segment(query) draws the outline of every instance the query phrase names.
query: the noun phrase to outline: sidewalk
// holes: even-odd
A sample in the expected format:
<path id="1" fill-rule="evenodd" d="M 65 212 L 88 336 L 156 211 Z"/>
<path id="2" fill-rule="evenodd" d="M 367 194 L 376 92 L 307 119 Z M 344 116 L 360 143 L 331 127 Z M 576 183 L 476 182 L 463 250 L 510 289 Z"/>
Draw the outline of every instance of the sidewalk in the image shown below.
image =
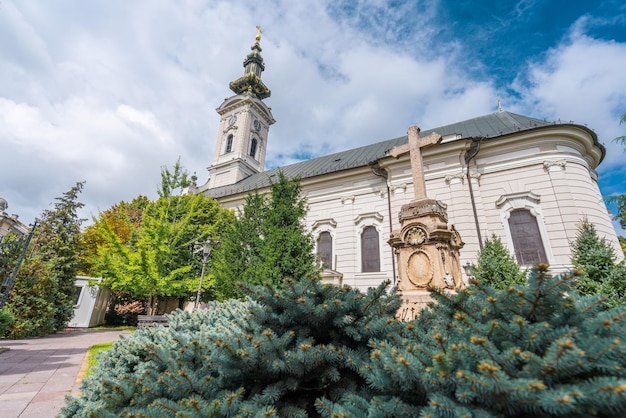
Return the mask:
<path id="1" fill-rule="evenodd" d="M 56 416 L 64 404 L 65 395 L 69 393 L 78 393 L 79 387 L 77 380 L 87 350 L 90 346 L 98 343 L 114 341 L 121 335 L 130 335 L 129 331 L 97 331 L 76 329 L 70 331 L 35 339 L 15 340 L 0 340 L 0 347 L 8 347 L 8 351 L 0 353 L 0 414 L 3 418 L 26 417 L 47 418 Z"/>

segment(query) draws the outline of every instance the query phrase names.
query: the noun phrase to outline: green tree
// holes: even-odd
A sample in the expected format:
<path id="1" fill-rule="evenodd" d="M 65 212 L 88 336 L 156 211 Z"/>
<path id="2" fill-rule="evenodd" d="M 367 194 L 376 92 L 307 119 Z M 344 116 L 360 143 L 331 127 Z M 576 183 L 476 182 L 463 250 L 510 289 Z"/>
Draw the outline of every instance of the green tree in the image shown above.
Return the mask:
<path id="1" fill-rule="evenodd" d="M 493 235 L 485 241 L 483 248 L 478 255 L 478 261 L 477 265 L 472 267 L 471 272 L 475 279 L 486 285 L 499 289 L 505 289 L 514 284 L 526 284 L 526 275 L 515 261 L 509 251 L 495 234 L 491 234 Z"/>
<path id="2" fill-rule="evenodd" d="M 98 262 L 99 257 L 98 252 L 99 248 L 108 245 L 100 231 L 104 228 L 103 224 L 107 224 L 108 228 L 114 233 L 121 243 L 127 244 L 131 241 L 133 232 L 140 228 L 145 208 L 151 203 L 146 196 L 138 196 L 129 203 L 123 201 L 100 213 L 98 217 L 93 219 L 93 224 L 87 226 L 84 230 L 82 236 L 82 245 L 84 250 L 80 273 L 84 275 L 91 276 L 96 275 L 95 266 Z"/>
<path id="3" fill-rule="evenodd" d="M 105 278 L 104 283 L 115 292 L 131 296 L 132 299 L 145 301 L 148 313 L 157 313 L 159 300 L 166 298 L 174 298 L 185 299 L 190 297 L 198 290 L 200 274 L 200 263 L 193 253 L 193 243 L 208 238 L 218 238 L 222 230 L 234 217 L 230 211 L 221 208 L 213 198 L 198 194 L 172 195 L 173 190 L 182 185 L 187 174 L 176 164 L 173 174 L 163 168 L 162 181 L 160 196 L 157 200 L 146 205 L 142 212 L 140 226 L 128 217 L 126 210 L 118 211 L 115 223 L 101 217 L 100 221 L 96 222 L 97 235 L 104 240 L 104 245 L 99 245 L 93 271 L 97 274 Z M 204 295 L 210 295 L 208 291 L 212 284 L 211 276 L 207 275 L 203 283 Z"/>
<path id="4" fill-rule="evenodd" d="M 626 304 L 626 269 L 623 262 L 618 264 L 615 250 L 607 240 L 599 237 L 594 225 L 584 219 L 579 224 L 576 240 L 572 243 L 572 265 L 583 273 L 578 281 L 577 288 L 581 295 L 602 294 L 608 296 L 608 305 Z"/>
<path id="5" fill-rule="evenodd" d="M 211 303 L 209 309 L 189 313 L 178 311 L 170 316 L 170 326 L 144 329 L 115 343 L 112 349 L 103 354 L 92 374 L 83 381 L 80 396 L 70 398 L 60 417 L 105 416 L 276 417 L 281 416 L 368 417 L 520 417 L 610 417 L 626 415 L 626 345 L 621 342 L 626 331 L 626 307 L 607 308 L 598 296 L 579 297 L 575 289 L 576 278 L 569 274 L 551 278 L 545 265 L 539 265 L 530 272 L 528 285 L 496 290 L 480 282 L 455 294 L 440 292 L 432 293 L 437 302 L 412 322 L 400 322 L 394 318 L 400 302 L 396 294 L 387 295 L 385 284 L 364 294 L 349 288 L 322 284 L 316 279 L 286 280 L 280 289 L 271 285 L 252 287 L 249 299 Z"/>
<path id="6" fill-rule="evenodd" d="M 578 297 L 575 288 L 575 278 L 568 274 L 551 278 L 544 263 L 531 270 L 527 286 L 514 285 L 502 290 L 496 290 L 479 282 L 458 294 L 432 293 L 437 303 L 389 339 L 370 341 L 373 350 L 367 367 L 360 369 L 372 391 L 366 394 L 346 394 L 342 400 L 334 403 L 325 399 L 318 401 L 318 410 L 325 417 L 351 416 L 388 417 L 613 417 L 626 415 L 626 346 L 622 341 L 626 326 L 626 307 L 618 307 L 607 311 L 598 296 Z"/>
<path id="7" fill-rule="evenodd" d="M 365 381 L 357 371 L 368 363 L 371 349 L 366 343 L 373 338 L 383 339 L 397 332 L 400 323 L 393 318 L 401 300 L 394 294 L 388 295 L 388 283 L 363 294 L 354 289 L 323 284 L 313 277 L 300 280 L 286 280 L 280 288 L 269 285 L 247 288 L 250 298 L 244 301 L 232 299 L 222 303 L 212 302 L 208 308 L 190 313 L 178 311 L 169 316 L 169 327 L 157 327 L 139 330 L 132 336 L 114 343 L 113 348 L 102 355 L 98 365 L 83 382 L 80 397 L 71 398 L 60 417 L 106 416 L 271 417 L 286 416 L 297 417 L 316 416 L 315 403 L 317 399 L 337 400 L 342 394 L 367 390 Z"/>
<path id="8" fill-rule="evenodd" d="M 53 209 L 45 210 L 39 221 L 39 226 L 35 231 L 29 252 L 30 256 L 25 261 L 20 271 L 8 300 L 7 307 L 16 318 L 9 335 L 14 338 L 45 335 L 66 328 L 73 315 L 75 288 L 74 281 L 80 266 L 83 249 L 81 245 L 81 225 L 83 221 L 78 215 L 78 210 L 84 205 L 77 200 L 85 182 L 79 182 L 57 199 Z"/>
<path id="9" fill-rule="evenodd" d="M 299 179 L 290 180 L 280 171 L 278 181 L 271 183 L 269 195 L 262 195 L 255 191 L 247 196 L 243 210 L 237 219 L 224 233 L 212 258 L 212 270 L 216 278 L 216 291 L 220 300 L 243 295 L 237 286 L 243 282 L 257 284 L 267 282 L 277 286 L 286 278 L 299 279 L 308 275 L 315 274 L 318 270 L 315 264 L 314 246 L 313 241 L 304 224 L 306 213 L 306 201 L 300 196 L 302 188 Z"/>

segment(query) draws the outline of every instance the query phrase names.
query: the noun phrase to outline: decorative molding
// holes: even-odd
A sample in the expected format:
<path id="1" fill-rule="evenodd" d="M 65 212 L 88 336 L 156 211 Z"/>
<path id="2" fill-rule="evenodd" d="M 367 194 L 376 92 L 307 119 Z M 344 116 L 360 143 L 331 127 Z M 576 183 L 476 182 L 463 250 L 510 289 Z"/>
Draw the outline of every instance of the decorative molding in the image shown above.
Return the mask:
<path id="1" fill-rule="evenodd" d="M 313 223 L 312 228 L 314 230 L 324 225 L 328 225 L 333 228 L 336 228 L 337 224 L 337 223 L 334 219 L 330 218 L 326 219 L 322 219 L 318 220 Z"/>
<path id="2" fill-rule="evenodd" d="M 354 221 L 356 225 L 357 225 L 364 221 L 368 219 L 372 219 L 380 223 L 384 220 L 384 216 L 377 212 L 370 212 L 368 213 L 364 213 L 357 216 Z"/>
<path id="3" fill-rule="evenodd" d="M 470 179 L 474 179 L 479 186 L 480 184 L 480 179 L 482 175 L 483 174 L 477 171 L 470 171 L 470 176 L 469 174 Z"/>
<path id="4" fill-rule="evenodd" d="M 390 188 L 391 192 L 396 193 L 396 191 L 401 190 L 403 194 L 404 193 L 405 193 L 408 186 L 408 185 L 405 181 L 404 183 L 393 185 Z"/>
<path id="5" fill-rule="evenodd" d="M 503 195 L 495 202 L 496 206 L 500 209 L 506 202 L 511 202 L 511 206 L 514 208 L 523 208 L 527 206 L 525 203 L 528 201 L 538 204 L 540 201 L 540 196 L 531 191 L 525 192 L 520 192 Z M 515 204 L 516 201 L 524 204 L 521 206 Z"/>
<path id="6" fill-rule="evenodd" d="M 341 203 L 344 204 L 349 201 L 349 203 L 354 203 L 355 201 L 355 196 L 353 195 L 349 195 L 351 196 L 345 196 L 341 197 Z"/>
<path id="7" fill-rule="evenodd" d="M 546 171 L 550 172 L 559 170 L 564 171 L 568 162 L 564 159 L 560 159 L 562 160 L 548 160 L 543 162 L 543 166 Z"/>
<path id="8" fill-rule="evenodd" d="M 451 184 L 449 185 L 462 183 L 466 176 L 465 173 L 461 172 L 459 173 L 450 175 L 446 175 L 445 178 L 446 183 Z"/>

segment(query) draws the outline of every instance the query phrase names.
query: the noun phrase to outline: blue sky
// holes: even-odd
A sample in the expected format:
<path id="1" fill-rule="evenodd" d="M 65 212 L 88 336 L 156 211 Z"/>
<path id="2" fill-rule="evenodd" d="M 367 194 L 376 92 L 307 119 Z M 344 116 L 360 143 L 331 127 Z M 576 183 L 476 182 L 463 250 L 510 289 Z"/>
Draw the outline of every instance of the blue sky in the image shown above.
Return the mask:
<path id="1" fill-rule="evenodd" d="M 172 165 L 179 156 L 184 166 L 204 183 L 212 159 L 219 118 L 214 109 L 231 93 L 227 84 L 242 74 L 242 61 L 254 40 L 256 24 L 263 27 L 264 80 L 273 93 L 267 101 L 277 121 L 270 131 L 266 166 L 275 166 L 404 135 L 410 123 L 426 129 L 497 111 L 498 97 L 504 109 L 541 119 L 571 121 L 592 127 L 609 152 L 598 170 L 603 194 L 626 193 L 624 152 L 611 138 L 626 134 L 626 126 L 619 126 L 619 116 L 626 112 L 626 5 L 621 1 L 530 0 L 514 1 L 433 1 L 229 0 L 133 1 L 111 0 L 3 0 L 0 4 L 0 179 L 0 195 L 9 201 L 8 213 L 16 213 L 28 224 L 77 181 L 87 180 L 81 199 L 86 217 L 141 194 L 155 198 L 161 165 Z"/>

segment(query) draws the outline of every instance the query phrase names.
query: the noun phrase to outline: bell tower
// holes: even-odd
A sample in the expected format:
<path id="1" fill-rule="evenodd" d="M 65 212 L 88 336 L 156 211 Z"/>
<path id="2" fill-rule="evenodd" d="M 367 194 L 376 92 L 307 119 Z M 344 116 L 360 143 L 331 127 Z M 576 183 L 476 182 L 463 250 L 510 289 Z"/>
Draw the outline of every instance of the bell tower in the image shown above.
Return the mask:
<path id="1" fill-rule="evenodd" d="M 208 189 L 233 184 L 253 174 L 263 172 L 266 153 L 269 128 L 275 121 L 271 113 L 271 109 L 262 100 L 271 96 L 271 92 L 261 79 L 261 74 L 265 67 L 263 59 L 260 54 L 262 50 L 260 46 L 261 34 L 261 28 L 257 26 L 258 31 L 250 52 L 243 61 L 244 71 L 243 76 L 231 82 L 229 86 L 235 95 L 225 99 L 223 103 L 216 110 L 221 117 L 218 132 L 213 162 L 208 168 L 209 172 Z"/>

